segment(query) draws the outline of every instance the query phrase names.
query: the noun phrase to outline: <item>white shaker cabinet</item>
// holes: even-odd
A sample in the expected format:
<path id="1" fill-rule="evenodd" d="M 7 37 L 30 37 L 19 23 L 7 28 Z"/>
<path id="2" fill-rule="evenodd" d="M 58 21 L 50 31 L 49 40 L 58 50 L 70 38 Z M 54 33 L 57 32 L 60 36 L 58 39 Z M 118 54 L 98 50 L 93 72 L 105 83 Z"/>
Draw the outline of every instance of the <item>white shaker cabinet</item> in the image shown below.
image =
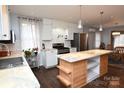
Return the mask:
<path id="1" fill-rule="evenodd" d="M 74 27 L 71 23 L 67 25 L 69 26 L 68 27 L 65 31 L 65 40 L 73 40 L 73 34 L 75 30 L 75 25 Z"/>
<path id="2" fill-rule="evenodd" d="M 42 40 L 52 40 L 52 28 L 53 30 L 52 24 L 52 20 L 48 19 L 46 19 L 44 18 L 42 22 L 42 33 L 41 31 L 42 35 L 41 33 L 42 37 Z"/>
<path id="3" fill-rule="evenodd" d="M 41 36 L 42 40 L 52 40 L 52 25 L 47 24 L 43 24 L 42 29 L 42 38 Z"/>
<path id="4" fill-rule="evenodd" d="M 57 54 L 57 50 L 55 49 L 52 49 L 48 50 L 43 50 L 41 51 L 42 53 L 41 52 L 42 56 L 41 54 L 42 58 L 43 66 L 46 68 L 50 68 L 56 66 L 58 63 Z"/>
<path id="5" fill-rule="evenodd" d="M 0 40 L 9 40 L 10 38 L 10 32 L 9 21 L 9 17 L 8 6 L 4 5 L 0 5 Z"/>
<path id="6" fill-rule="evenodd" d="M 67 29 L 66 31 L 65 29 L 65 40 L 73 40 L 73 31 L 72 33 L 71 29 Z"/>

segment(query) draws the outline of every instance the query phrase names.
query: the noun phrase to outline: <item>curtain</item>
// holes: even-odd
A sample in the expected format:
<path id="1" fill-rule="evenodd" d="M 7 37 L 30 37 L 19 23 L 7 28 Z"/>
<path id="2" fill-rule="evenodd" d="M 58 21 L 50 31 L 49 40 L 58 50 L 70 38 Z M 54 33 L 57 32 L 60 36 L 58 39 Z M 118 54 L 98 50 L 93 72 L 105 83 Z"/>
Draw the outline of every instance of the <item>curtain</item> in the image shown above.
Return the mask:
<path id="1" fill-rule="evenodd" d="M 98 48 L 99 48 L 101 41 L 101 36 L 100 32 L 96 32 L 95 37 L 95 47 Z"/>
<path id="2" fill-rule="evenodd" d="M 29 18 L 25 18 L 21 17 L 23 18 L 19 17 L 20 30 L 21 36 L 21 46 L 22 50 L 28 49 L 31 48 L 31 49 L 34 48 L 40 48 L 40 27 L 41 21 Z"/>

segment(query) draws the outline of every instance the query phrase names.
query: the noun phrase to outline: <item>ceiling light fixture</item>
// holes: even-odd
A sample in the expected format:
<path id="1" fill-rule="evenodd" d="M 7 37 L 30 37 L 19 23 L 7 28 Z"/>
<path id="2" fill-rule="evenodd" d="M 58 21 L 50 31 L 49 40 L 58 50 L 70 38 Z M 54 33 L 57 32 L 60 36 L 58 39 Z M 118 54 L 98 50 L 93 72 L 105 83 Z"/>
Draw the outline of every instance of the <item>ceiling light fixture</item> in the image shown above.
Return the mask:
<path id="1" fill-rule="evenodd" d="M 101 17 L 101 22 L 99 27 L 99 31 L 103 31 L 102 20 L 103 22 L 102 17 L 103 19 L 103 13 L 105 12 L 101 11 L 100 13 Z"/>
<path id="2" fill-rule="evenodd" d="M 78 27 L 79 29 L 83 28 L 82 24 L 81 15 L 82 17 L 81 10 L 81 5 L 79 6 L 80 8 L 80 18 L 78 22 Z"/>

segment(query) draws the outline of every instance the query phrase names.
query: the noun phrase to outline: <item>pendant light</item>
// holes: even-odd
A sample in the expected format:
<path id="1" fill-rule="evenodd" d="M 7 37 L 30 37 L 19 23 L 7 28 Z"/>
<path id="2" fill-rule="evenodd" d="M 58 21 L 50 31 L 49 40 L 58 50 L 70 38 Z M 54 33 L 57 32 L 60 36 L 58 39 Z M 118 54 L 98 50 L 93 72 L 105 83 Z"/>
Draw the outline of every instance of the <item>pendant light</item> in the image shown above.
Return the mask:
<path id="1" fill-rule="evenodd" d="M 78 22 L 78 27 L 79 29 L 83 28 L 82 24 L 81 15 L 82 17 L 81 12 L 81 5 L 79 6 L 80 8 L 80 18 Z"/>
<path id="2" fill-rule="evenodd" d="M 101 17 L 101 22 L 99 27 L 99 31 L 103 31 L 102 21 L 103 13 L 105 12 L 101 11 L 100 13 Z"/>

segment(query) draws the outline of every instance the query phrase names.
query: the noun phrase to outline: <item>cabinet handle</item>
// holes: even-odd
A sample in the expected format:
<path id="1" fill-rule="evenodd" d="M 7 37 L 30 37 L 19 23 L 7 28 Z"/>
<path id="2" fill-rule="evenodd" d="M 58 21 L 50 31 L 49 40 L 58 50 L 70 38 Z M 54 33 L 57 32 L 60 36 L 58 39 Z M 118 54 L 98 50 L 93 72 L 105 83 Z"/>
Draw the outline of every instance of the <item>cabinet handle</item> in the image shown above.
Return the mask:
<path id="1" fill-rule="evenodd" d="M 6 37 L 8 35 L 4 34 L 3 36 Z"/>

